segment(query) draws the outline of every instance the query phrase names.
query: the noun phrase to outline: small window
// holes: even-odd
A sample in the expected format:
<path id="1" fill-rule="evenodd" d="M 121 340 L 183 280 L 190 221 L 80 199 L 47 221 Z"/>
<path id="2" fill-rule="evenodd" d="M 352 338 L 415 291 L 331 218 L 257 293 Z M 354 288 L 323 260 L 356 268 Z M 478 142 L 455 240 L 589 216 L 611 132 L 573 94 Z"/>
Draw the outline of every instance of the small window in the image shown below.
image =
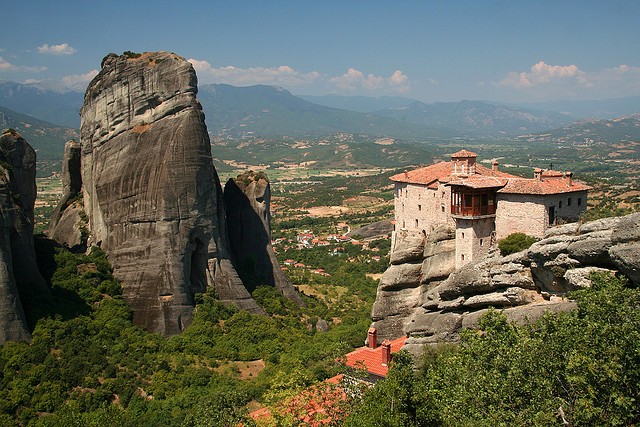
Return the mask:
<path id="1" fill-rule="evenodd" d="M 465 259 L 465 255 L 463 254 L 461 254 L 461 260 L 464 261 Z"/>
<path id="2" fill-rule="evenodd" d="M 445 212 L 445 206 L 443 205 L 441 205 L 441 208 L 442 212 Z"/>
<path id="3" fill-rule="evenodd" d="M 483 239 L 480 239 L 479 244 L 482 248 L 483 245 Z"/>
<path id="4" fill-rule="evenodd" d="M 417 219 L 415 219 L 415 228 L 419 228 L 419 220 Z"/>
<path id="5" fill-rule="evenodd" d="M 571 206 L 572 204 L 572 198 L 568 198 L 567 203 L 568 206 Z"/>
<path id="6" fill-rule="evenodd" d="M 421 211 L 422 210 L 422 206 L 420 205 L 418 205 L 418 210 Z"/>
<path id="7" fill-rule="evenodd" d="M 464 239 L 465 235 L 465 233 L 463 232 L 461 232 L 461 238 Z"/>
<path id="8" fill-rule="evenodd" d="M 405 220 L 403 220 L 402 224 L 402 228 L 406 228 Z"/>
<path id="9" fill-rule="evenodd" d="M 581 198 L 578 198 L 577 201 L 577 205 L 580 206 L 581 206 Z"/>
<path id="10" fill-rule="evenodd" d="M 559 201 L 558 207 L 561 208 L 562 208 L 562 201 Z"/>

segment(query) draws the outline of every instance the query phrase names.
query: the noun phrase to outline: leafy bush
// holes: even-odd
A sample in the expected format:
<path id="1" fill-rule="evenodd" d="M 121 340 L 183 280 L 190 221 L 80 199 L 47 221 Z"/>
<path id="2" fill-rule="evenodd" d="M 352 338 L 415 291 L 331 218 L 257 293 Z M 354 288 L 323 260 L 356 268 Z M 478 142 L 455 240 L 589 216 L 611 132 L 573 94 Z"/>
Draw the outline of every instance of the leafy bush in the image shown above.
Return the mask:
<path id="1" fill-rule="evenodd" d="M 479 323 L 480 330 L 463 331 L 460 344 L 439 349 L 427 349 L 422 367 L 412 375 L 404 374 L 401 382 L 395 382 L 393 366 L 388 379 L 378 384 L 364 399 L 347 421 L 347 425 L 421 426 L 428 425 L 452 426 L 545 425 L 627 426 L 640 424 L 640 407 L 637 400 L 640 393 L 640 290 L 628 286 L 626 280 L 606 275 L 592 276 L 592 288 L 572 293 L 578 304 L 578 310 L 557 314 L 547 313 L 535 323 L 522 326 L 509 323 L 504 315 L 497 311 L 490 311 Z M 389 416 L 382 421 L 371 420 L 368 408 L 386 408 Z"/>
<path id="2" fill-rule="evenodd" d="M 501 255 L 504 256 L 519 252 L 523 250 L 527 249 L 534 243 L 539 239 L 534 238 L 536 237 L 529 236 L 523 233 L 513 233 L 505 238 L 498 242 L 498 246 L 500 250 Z"/>

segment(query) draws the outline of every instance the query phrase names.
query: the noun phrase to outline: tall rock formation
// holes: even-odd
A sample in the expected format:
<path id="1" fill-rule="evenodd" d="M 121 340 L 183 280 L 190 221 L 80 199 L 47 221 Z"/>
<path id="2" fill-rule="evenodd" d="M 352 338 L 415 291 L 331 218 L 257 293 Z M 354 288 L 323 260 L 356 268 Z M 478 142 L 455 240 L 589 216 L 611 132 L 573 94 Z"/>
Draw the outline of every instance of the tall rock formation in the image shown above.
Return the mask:
<path id="1" fill-rule="evenodd" d="M 258 313 L 263 312 L 244 287 L 230 260 L 221 187 L 211 159 L 209 139 L 201 107 L 196 98 L 197 80 L 191 64 L 173 53 L 156 52 L 140 54 L 107 55 L 102 62 L 102 69 L 89 85 L 81 112 L 81 171 L 84 209 L 89 225 L 89 245 L 99 245 L 105 250 L 114 269 L 114 275 L 123 283 L 123 295 L 132 308 L 134 322 L 148 330 L 168 335 L 178 333 L 191 322 L 195 293 L 204 291 L 208 284 L 215 286 L 222 301 L 236 302 L 242 308 Z"/>
<path id="2" fill-rule="evenodd" d="M 265 174 L 250 171 L 238 176 L 235 180 L 229 179 L 224 188 L 224 196 L 230 240 L 230 247 L 236 266 L 241 278 L 247 287 L 252 290 L 259 285 L 266 285 L 275 286 L 283 296 L 301 305 L 304 303 L 288 278 L 281 269 L 271 243 L 270 220 L 270 185 Z"/>
<path id="3" fill-rule="evenodd" d="M 81 151 L 81 144 L 72 140 L 65 144 L 62 168 L 62 174 L 63 194 L 59 203 L 52 215 L 51 223 L 49 229 L 49 234 L 51 238 L 71 249 L 85 249 L 88 230 L 82 202 Z"/>
<path id="4" fill-rule="evenodd" d="M 570 291 L 590 285 L 589 274 L 593 272 L 621 272 L 636 285 L 640 285 L 640 212 L 623 217 L 603 219 L 582 224 L 572 223 L 548 229 L 544 238 L 524 251 L 504 257 L 495 250 L 485 258 L 455 270 L 455 248 L 453 230 L 436 229 L 426 237 L 421 234 L 399 235 L 391 257 L 391 265 L 381 279 L 372 312 L 373 324 L 382 340 L 407 335 L 406 349 L 418 355 L 424 345 L 457 340 L 461 329 L 475 327 L 481 316 L 491 307 L 502 309 L 509 319 L 518 322 L 535 319 L 546 311 L 563 311 L 575 308 L 575 304 L 563 297 Z"/>
<path id="5" fill-rule="evenodd" d="M 30 336 L 22 304 L 28 304 L 33 300 L 37 300 L 39 295 L 48 295 L 49 290 L 37 267 L 33 243 L 34 209 L 36 194 L 35 174 L 36 170 L 36 155 L 32 147 L 17 133 L 10 131 L 5 131 L 0 138 L 0 343 L 10 340 L 28 340 Z"/>

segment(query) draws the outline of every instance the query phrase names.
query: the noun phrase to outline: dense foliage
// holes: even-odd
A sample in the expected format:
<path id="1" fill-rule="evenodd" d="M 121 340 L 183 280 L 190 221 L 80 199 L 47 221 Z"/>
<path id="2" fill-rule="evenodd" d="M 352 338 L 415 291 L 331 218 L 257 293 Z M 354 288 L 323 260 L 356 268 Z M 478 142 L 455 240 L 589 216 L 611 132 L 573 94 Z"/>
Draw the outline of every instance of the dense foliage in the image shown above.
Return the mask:
<path id="1" fill-rule="evenodd" d="M 506 256 L 511 254 L 516 253 L 529 248 L 529 247 L 538 240 L 535 237 L 526 235 L 526 234 L 518 232 L 519 233 L 513 233 L 498 242 L 498 246 L 500 250 L 501 256 Z"/>
<path id="2" fill-rule="evenodd" d="M 593 288 L 575 292 L 572 296 L 578 301 L 578 310 L 560 314 L 547 314 L 534 324 L 522 326 L 512 325 L 500 312 L 492 311 L 482 320 L 479 331 L 466 330 L 459 345 L 427 349 L 422 366 L 414 374 L 404 358 L 398 359 L 387 380 L 377 385 L 347 419 L 345 424 L 356 426 L 495 426 L 528 425 L 615 426 L 638 425 L 640 418 L 640 290 L 628 287 L 624 279 L 601 275 L 594 279 Z"/>
<path id="3" fill-rule="evenodd" d="M 100 250 L 94 249 L 91 255 L 77 255 L 61 249 L 50 250 L 54 259 L 42 267 L 52 282 L 52 298 L 41 309 L 31 312 L 29 317 L 35 325 L 32 343 L 8 343 L 0 348 L 0 425 L 63 426 L 176 426 L 225 425 L 243 418 L 247 411 L 243 406 L 253 399 L 261 399 L 270 388 L 295 390 L 332 375 L 341 367 L 335 362 L 339 355 L 360 344 L 369 321 L 366 316 L 343 314 L 338 324 L 325 333 L 315 331 L 315 323 L 322 315 L 329 319 L 336 313 L 317 300 L 307 297 L 305 311 L 279 296 L 273 288 L 260 286 L 253 295 L 273 316 L 267 317 L 254 315 L 220 304 L 211 293 L 198 295 L 194 322 L 182 335 L 167 339 L 144 331 L 132 324 L 129 308 L 121 296 L 121 287 L 113 277 L 108 263 Z M 263 360 L 265 368 L 242 378 L 236 361 Z"/>

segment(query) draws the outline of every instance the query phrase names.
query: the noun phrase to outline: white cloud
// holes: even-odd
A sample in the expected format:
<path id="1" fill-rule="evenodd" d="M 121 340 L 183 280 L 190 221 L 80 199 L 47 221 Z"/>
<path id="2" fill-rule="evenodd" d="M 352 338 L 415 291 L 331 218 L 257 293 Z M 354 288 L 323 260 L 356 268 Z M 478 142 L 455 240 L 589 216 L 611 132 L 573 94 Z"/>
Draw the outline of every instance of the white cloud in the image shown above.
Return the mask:
<path id="1" fill-rule="evenodd" d="M 530 72 L 511 72 L 497 84 L 501 86 L 516 88 L 516 89 L 529 88 L 540 85 L 557 82 L 563 80 L 577 79 L 583 76 L 584 72 L 580 70 L 576 65 L 571 65 L 563 66 L 546 64 L 543 60 L 531 66 Z"/>
<path id="2" fill-rule="evenodd" d="M 269 68 L 265 67 L 241 68 L 232 66 L 215 67 L 205 60 L 192 59 L 188 60 L 193 66 L 201 83 L 225 83 L 239 86 L 260 84 L 275 85 L 291 88 L 303 89 L 308 91 L 333 92 L 337 90 L 355 93 L 371 94 L 380 93 L 405 93 L 408 89 L 408 78 L 398 69 L 388 78 L 372 74 L 365 75 L 362 71 L 350 67 L 344 74 L 337 76 L 329 76 L 316 71 L 305 73 L 298 71 L 287 65 Z"/>
<path id="3" fill-rule="evenodd" d="M 77 50 L 66 43 L 61 43 L 63 44 L 53 45 L 44 44 L 37 47 L 38 52 L 42 54 L 59 55 L 69 55 L 73 54 L 77 52 Z"/>
<path id="4" fill-rule="evenodd" d="M 492 84 L 495 88 L 508 90 L 529 95 L 539 99 L 557 99 L 562 97 L 588 99 L 608 98 L 625 96 L 640 95 L 640 68 L 623 64 L 614 67 L 591 71 L 583 71 L 576 65 L 550 65 L 542 61 L 532 65 L 529 72 L 510 72 L 501 80 Z"/>
<path id="5" fill-rule="evenodd" d="M 77 74 L 65 76 L 61 80 L 64 86 L 70 89 L 75 90 L 85 90 L 88 84 L 98 73 L 98 69 L 94 69 L 82 74 Z"/>
<path id="6" fill-rule="evenodd" d="M 291 86 L 300 86 L 312 83 L 321 77 L 319 72 L 301 73 L 290 67 L 285 65 L 277 67 L 268 68 L 264 67 L 246 68 L 240 68 L 232 66 L 219 67 L 215 67 L 205 60 L 189 59 L 197 73 L 200 81 L 207 82 L 225 83 L 235 85 L 250 85 L 261 84 Z"/>
<path id="7" fill-rule="evenodd" d="M 409 91 L 408 81 L 408 77 L 403 74 L 401 70 L 395 70 L 393 74 L 387 79 L 388 84 L 393 88 L 402 93 L 405 93 Z"/>
<path id="8" fill-rule="evenodd" d="M 387 92 L 395 92 L 404 93 L 408 91 L 408 77 L 399 70 L 395 70 L 390 77 L 386 78 L 371 74 L 365 75 L 360 71 L 354 68 L 349 68 L 346 73 L 340 76 L 329 78 L 327 82 L 337 88 L 352 92 L 360 91 L 363 89 L 367 92 L 374 92 L 378 91 Z"/>
<path id="9" fill-rule="evenodd" d="M 11 63 L 7 61 L 2 57 L 0 55 L 0 71 L 15 72 L 20 72 L 37 73 L 46 71 L 48 67 L 40 66 L 18 66 Z"/>

